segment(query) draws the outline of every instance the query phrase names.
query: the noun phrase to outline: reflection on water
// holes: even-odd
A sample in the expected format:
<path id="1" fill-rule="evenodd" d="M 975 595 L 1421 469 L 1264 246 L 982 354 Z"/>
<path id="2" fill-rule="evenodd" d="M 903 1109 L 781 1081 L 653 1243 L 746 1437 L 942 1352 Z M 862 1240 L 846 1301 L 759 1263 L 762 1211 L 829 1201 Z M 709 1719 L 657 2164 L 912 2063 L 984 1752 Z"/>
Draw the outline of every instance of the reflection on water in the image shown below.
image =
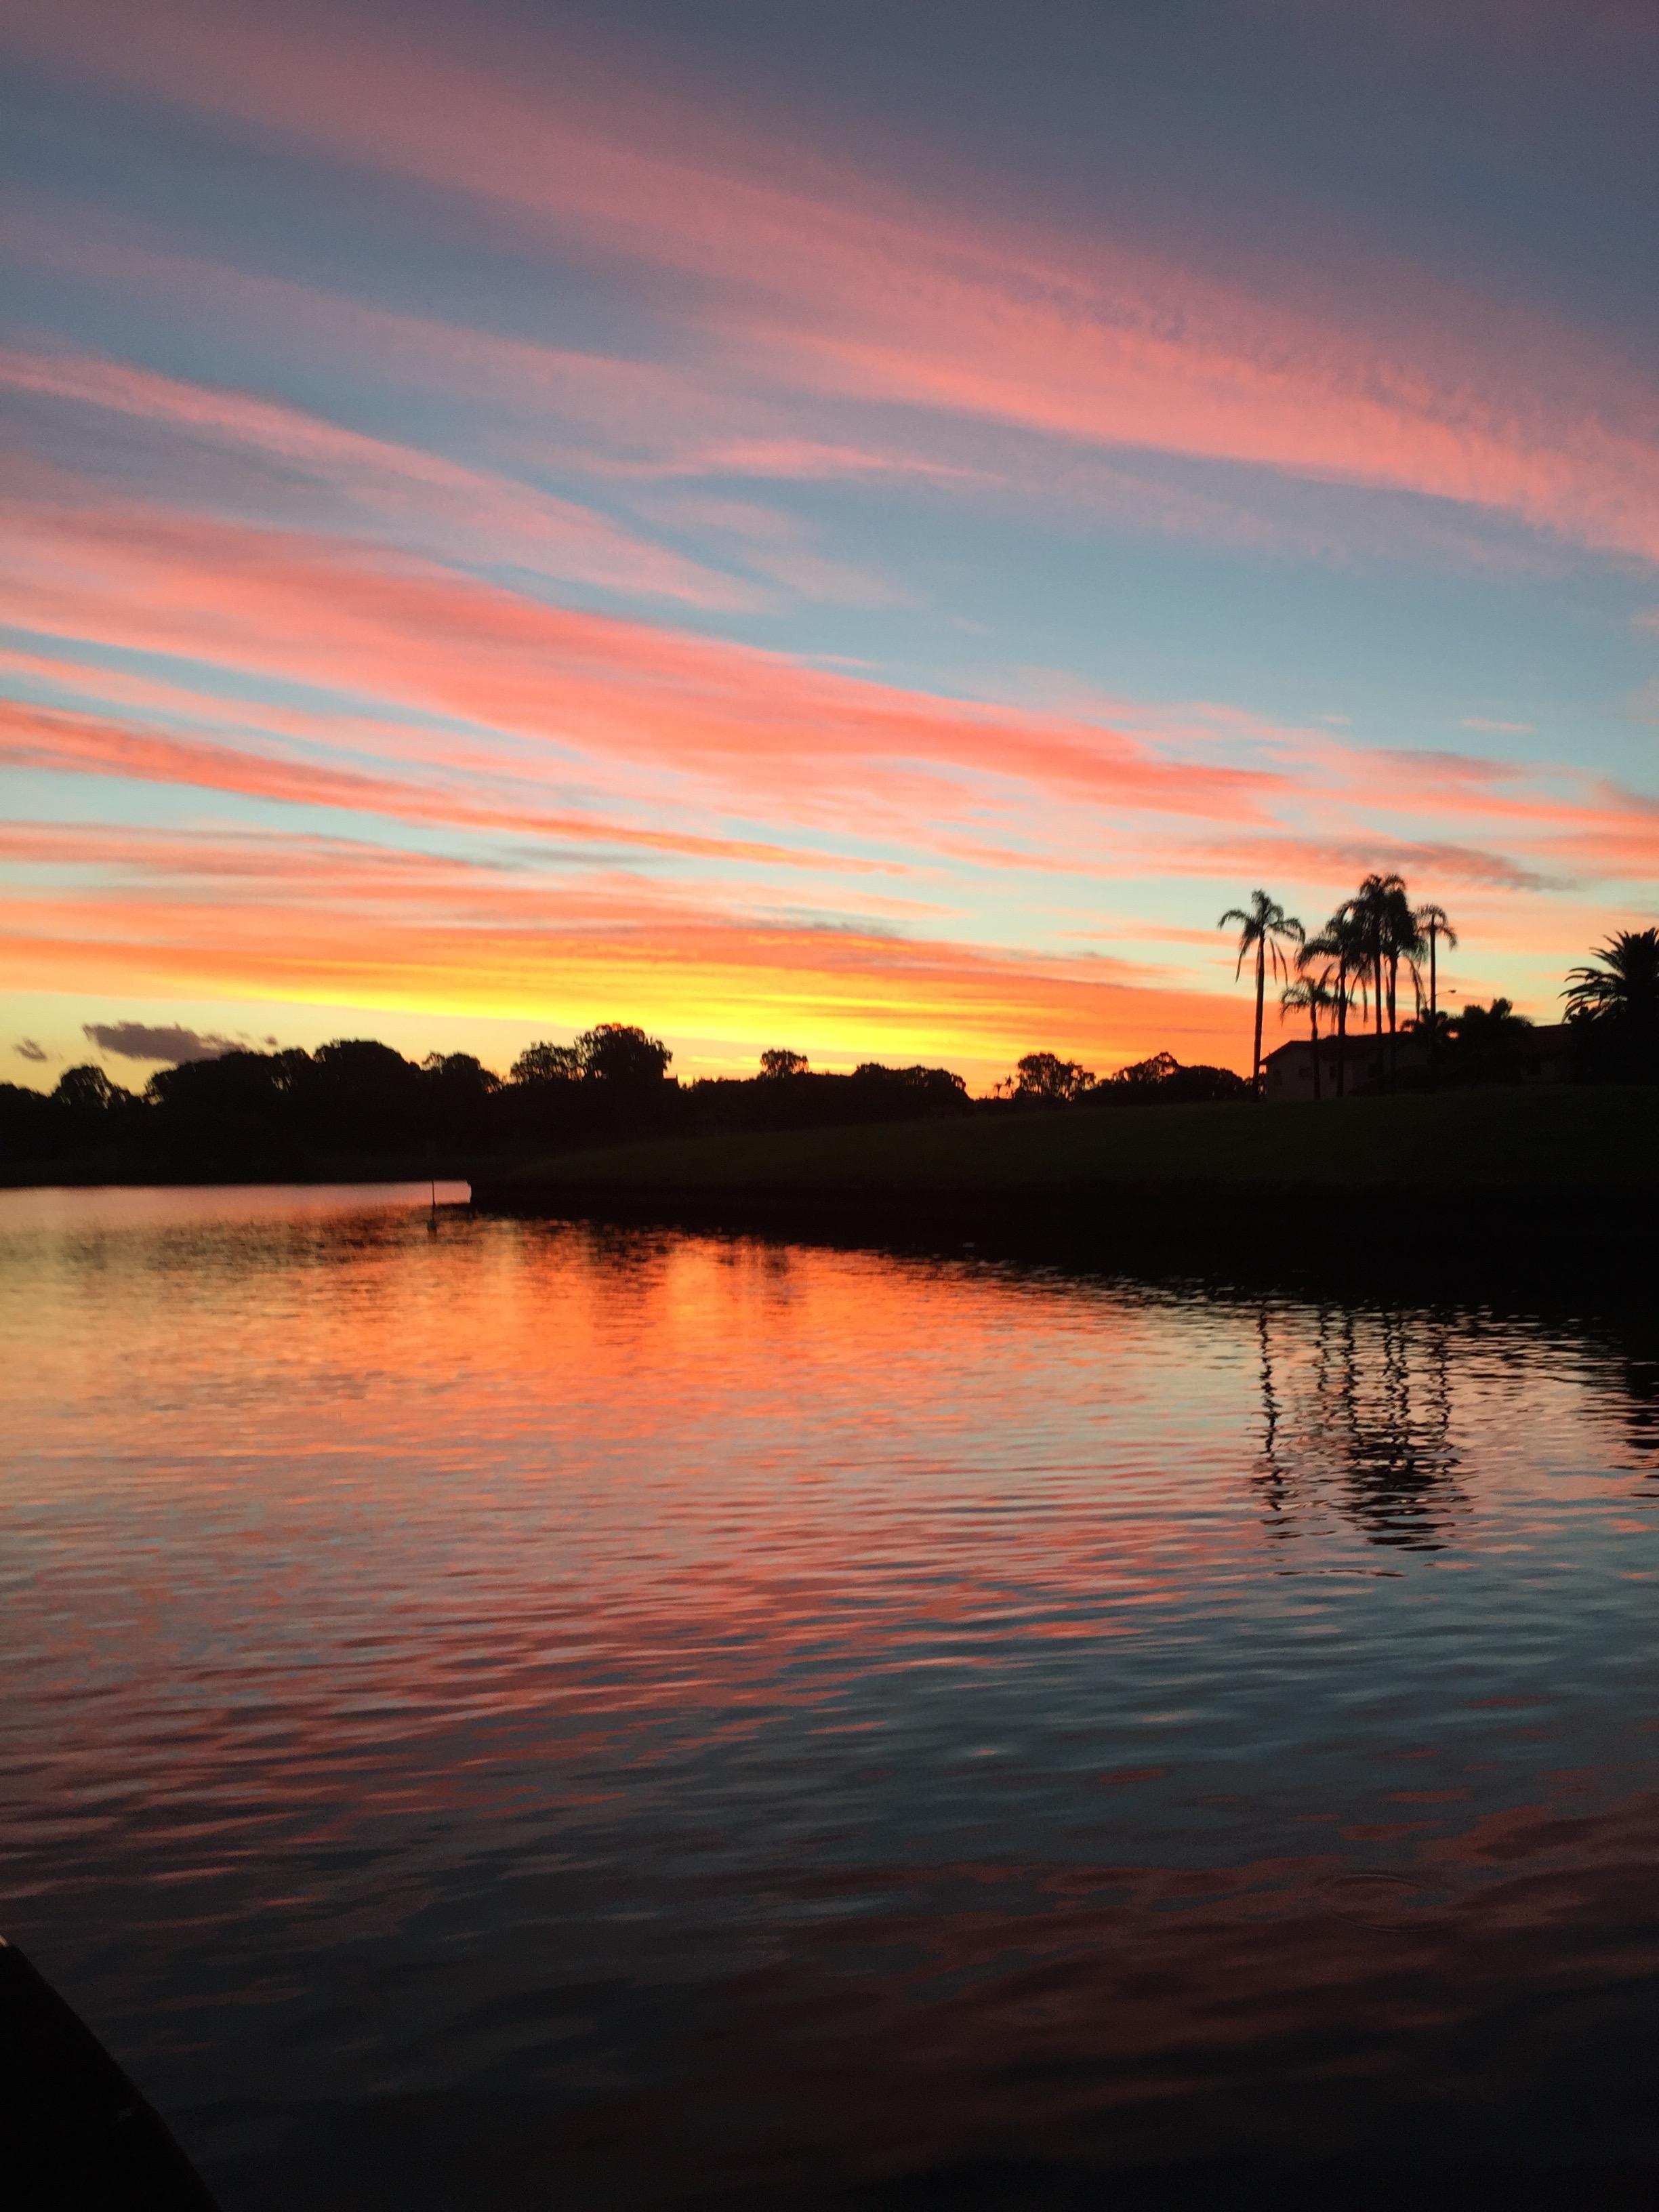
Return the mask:
<path id="1" fill-rule="evenodd" d="M 1659 1852 L 1658 1414 L 1652 1317 L 1530 1318 L 1179 1291 L 994 1267 L 439 1216 L 418 1191 L 0 1194 L 5 1921 L 173 2120 L 232 2211 L 306 2206 L 1097 2201 L 1101 2186 L 1498 2170 L 1649 2195 L 1659 2162 L 1653 1863 Z"/>
<path id="2" fill-rule="evenodd" d="M 1457 1488 L 1451 1379 L 1455 1339 L 1467 1344 L 1468 1333 L 1443 1316 L 1316 1308 L 1279 1317 L 1264 1301 L 1256 1310 L 1263 1413 L 1260 1482 L 1273 1534 L 1297 1534 L 1304 1516 L 1327 1501 L 1376 1544 L 1436 1550 L 1452 1540 L 1458 1512 L 1468 1504 Z"/>

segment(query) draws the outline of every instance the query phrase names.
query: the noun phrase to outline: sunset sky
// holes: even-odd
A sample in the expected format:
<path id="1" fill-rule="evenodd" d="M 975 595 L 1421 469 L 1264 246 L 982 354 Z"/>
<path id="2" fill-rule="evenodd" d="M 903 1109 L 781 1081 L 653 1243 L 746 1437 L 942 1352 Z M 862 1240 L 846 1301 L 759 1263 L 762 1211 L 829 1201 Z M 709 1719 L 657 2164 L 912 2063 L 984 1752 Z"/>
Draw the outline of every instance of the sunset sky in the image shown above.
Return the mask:
<path id="1" fill-rule="evenodd" d="M 302 1045 L 356 1034 L 507 1063 L 526 1043 L 611 1018 L 642 1022 L 672 1043 L 678 1074 L 751 1071 L 760 1048 L 950 1064 L 981 1089 L 1035 1047 L 1109 1068 L 1156 1049 L 1248 1066 L 1250 1015 L 1216 916 L 1260 883 L 1311 923 L 1375 866 L 1446 906 L 1462 938 L 1442 988 L 1555 1018 L 1563 971 L 1611 927 L 1659 920 L 1659 9 L 1650 0 L 903 0 L 243 5 L 243 0 L 9 0 L 5 21 L 4 629 L 0 630 L 0 1079 L 47 1085 L 122 1023 Z M 155 1061 L 111 1052 L 116 1079 L 140 1085 Z"/>

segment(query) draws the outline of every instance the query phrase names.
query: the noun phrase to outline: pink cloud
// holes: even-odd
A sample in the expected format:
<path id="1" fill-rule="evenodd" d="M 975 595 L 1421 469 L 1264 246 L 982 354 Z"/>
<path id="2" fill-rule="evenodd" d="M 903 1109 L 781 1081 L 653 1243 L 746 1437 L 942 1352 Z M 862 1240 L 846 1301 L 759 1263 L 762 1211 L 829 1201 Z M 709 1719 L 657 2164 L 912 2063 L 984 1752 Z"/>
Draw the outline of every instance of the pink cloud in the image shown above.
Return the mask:
<path id="1" fill-rule="evenodd" d="M 460 532 L 498 557 L 509 550 L 526 565 L 618 590 L 726 608 L 754 604 L 754 592 L 738 581 L 639 538 L 591 510 L 502 477 L 480 473 L 437 455 L 359 433 L 286 405 L 240 392 L 219 391 L 94 357 L 0 349 L 0 388 L 129 417 L 155 429 L 217 442 L 303 471 L 333 493 L 344 492 L 356 505 L 383 512 L 418 538 L 424 520 L 429 536 L 453 546 Z"/>
<path id="2" fill-rule="evenodd" d="M 922 200 L 884 179 L 812 156 L 799 132 L 757 128 L 616 82 L 538 48 L 383 31 L 330 11 L 302 24 L 183 4 L 146 11 L 141 38 L 130 12 L 93 0 L 61 0 L 21 27 L 28 42 L 59 58 L 463 197 L 540 245 L 674 283 L 673 313 L 768 359 L 773 373 L 809 389 L 1019 425 L 1086 445 L 1150 448 L 1342 483 L 1408 491 L 1486 509 L 1596 547 L 1659 559 L 1659 455 L 1652 441 L 1653 382 L 1569 332 L 1431 286 L 1397 267 L 1356 270 L 1340 297 L 1315 298 L 1302 271 L 1259 272 L 1249 289 L 1114 237 L 1083 236 L 1045 219 Z"/>
<path id="3" fill-rule="evenodd" d="M 90 715 L 0 701 L 0 765 L 60 773 L 82 773 L 205 789 L 292 805 L 368 812 L 410 823 L 439 824 L 677 855 L 836 872 L 873 872 L 880 864 L 842 855 L 804 852 L 774 842 L 659 831 L 592 815 L 540 811 L 533 803 L 483 805 L 463 791 L 423 787 L 406 777 L 374 776 L 313 761 L 283 760 L 245 746 L 198 738 L 183 738 Z"/>
<path id="4" fill-rule="evenodd" d="M 1387 863 L 1443 883 L 1537 889 L 1571 878 L 1646 879 L 1659 871 L 1655 802 L 1583 776 L 1448 753 L 1370 753 L 1320 730 L 1286 731 L 1216 705 L 1152 711 L 1050 685 L 1055 704 L 1024 708 L 951 699 L 635 621 L 571 611 L 345 541 L 64 502 L 45 510 L 22 501 L 11 507 L 15 618 L 42 633 L 202 665 L 204 690 L 41 656 L 11 656 L 15 674 L 83 695 L 88 704 L 15 709 L 4 723 L 4 754 L 13 763 L 158 781 L 430 823 L 767 868 L 897 874 L 929 866 L 1030 872 L 1286 874 L 1334 897 L 1351 876 Z M 309 687 L 314 704 L 227 699 L 213 670 L 242 685 Z M 790 829 L 832 830 L 839 851 L 790 843 Z M 779 825 L 771 836 L 732 833 L 731 814 Z M 1518 843 L 1492 849 L 1499 824 Z"/>
<path id="5" fill-rule="evenodd" d="M 949 699 L 810 666 L 781 654 L 703 639 L 658 626 L 565 609 L 345 541 L 147 513 L 11 505 L 14 619 L 40 632 L 257 672 L 487 726 L 526 742 L 544 769 L 556 759 L 650 762 L 777 800 L 818 784 L 857 790 L 865 807 L 881 777 L 915 799 L 922 772 L 1006 778 L 1139 810 L 1243 820 L 1259 817 L 1280 777 L 1259 769 L 1184 760 L 1104 725 Z"/>
<path id="6" fill-rule="evenodd" d="M 908 408 L 896 427 L 886 407 L 878 438 L 856 428 L 861 404 L 822 384 L 805 388 L 790 362 L 702 322 L 680 325 L 672 361 L 584 353 L 396 311 L 295 282 L 163 250 L 137 224 L 26 200 L 8 230 L 10 246 L 41 266 L 152 300 L 163 294 L 185 313 L 280 351 L 299 335 L 344 374 L 442 396 L 465 415 L 469 438 L 486 443 L 499 465 L 552 466 L 621 485 L 726 477 L 776 481 L 886 481 L 1031 511 L 1067 529 L 1100 526 L 1344 562 L 1407 552 L 1439 566 L 1532 574 L 1551 573 L 1566 559 L 1565 550 L 1494 532 L 1462 508 L 1427 502 L 1367 501 L 1364 489 L 1235 470 L 1204 488 L 1171 475 L 1188 457 L 1157 453 L 1108 455 L 1030 425 Z M 790 589 L 863 603 L 872 583 L 803 562 L 798 572 L 774 577 Z"/>

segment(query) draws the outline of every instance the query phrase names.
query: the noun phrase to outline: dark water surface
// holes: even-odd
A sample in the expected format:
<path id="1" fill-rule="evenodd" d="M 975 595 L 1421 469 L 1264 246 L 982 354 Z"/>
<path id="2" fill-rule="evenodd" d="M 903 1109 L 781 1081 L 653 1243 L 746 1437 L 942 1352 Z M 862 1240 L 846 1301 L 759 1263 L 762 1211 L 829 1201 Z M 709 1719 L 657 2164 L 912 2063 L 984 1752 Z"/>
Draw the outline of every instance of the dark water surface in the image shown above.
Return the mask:
<path id="1" fill-rule="evenodd" d="M 420 1191 L 0 1194 L 0 1650 L 4 1669 L 1 1926 L 21 1942 L 169 2117 L 227 2208 L 1109 2202 L 1212 2185 L 1457 2174 L 1643 2199 L 1659 2176 L 1659 1383 L 1651 1318 L 1516 1316 L 1179 1291 L 1001 1267 L 446 1216 L 430 1231 Z"/>

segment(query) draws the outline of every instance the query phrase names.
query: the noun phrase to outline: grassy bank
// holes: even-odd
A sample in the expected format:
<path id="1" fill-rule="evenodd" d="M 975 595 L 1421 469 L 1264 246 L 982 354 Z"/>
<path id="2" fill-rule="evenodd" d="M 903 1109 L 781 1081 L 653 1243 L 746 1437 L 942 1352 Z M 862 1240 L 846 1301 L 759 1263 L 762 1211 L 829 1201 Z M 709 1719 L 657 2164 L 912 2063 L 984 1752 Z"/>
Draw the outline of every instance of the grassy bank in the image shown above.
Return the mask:
<path id="1" fill-rule="evenodd" d="M 568 1156 L 475 1182 L 475 1201 L 490 1209 L 547 1215 L 686 1222 L 789 1234 L 1056 1242 L 1134 1260 L 1151 1247 L 1196 1263 L 1247 1249 L 1323 1255 L 1345 1236 L 1361 1240 L 1367 1257 L 1481 1255 L 1569 1249 L 1636 1266 L 1659 1218 L 1659 1091 L 1559 1087 L 1353 1100 L 1322 1108 L 1152 1105 L 641 1144 Z"/>

